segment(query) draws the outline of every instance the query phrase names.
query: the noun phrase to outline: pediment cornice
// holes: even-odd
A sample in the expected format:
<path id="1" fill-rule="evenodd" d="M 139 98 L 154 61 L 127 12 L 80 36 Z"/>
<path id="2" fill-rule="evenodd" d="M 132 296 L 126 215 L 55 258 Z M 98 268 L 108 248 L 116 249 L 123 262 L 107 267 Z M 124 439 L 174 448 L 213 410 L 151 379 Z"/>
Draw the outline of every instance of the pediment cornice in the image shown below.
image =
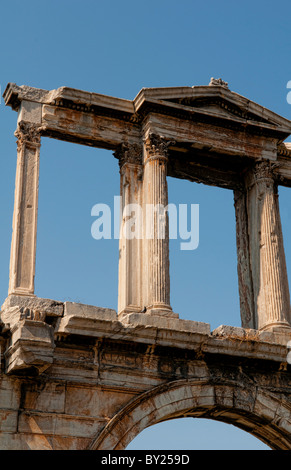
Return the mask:
<path id="1" fill-rule="evenodd" d="M 18 111 L 22 101 L 30 101 L 97 115 L 111 116 L 120 120 L 133 123 L 138 125 L 151 113 L 158 113 L 175 117 L 181 119 L 200 120 L 204 122 L 211 121 L 223 127 L 242 126 L 251 127 L 253 131 L 263 134 L 276 133 L 281 141 L 291 134 L 291 121 L 244 97 L 230 90 L 226 82 L 218 80 L 211 80 L 210 84 L 206 86 L 180 87 L 143 88 L 133 100 L 128 100 L 66 87 L 61 87 L 51 91 L 24 86 L 19 86 L 13 83 L 8 84 L 3 95 L 6 104 Z"/>

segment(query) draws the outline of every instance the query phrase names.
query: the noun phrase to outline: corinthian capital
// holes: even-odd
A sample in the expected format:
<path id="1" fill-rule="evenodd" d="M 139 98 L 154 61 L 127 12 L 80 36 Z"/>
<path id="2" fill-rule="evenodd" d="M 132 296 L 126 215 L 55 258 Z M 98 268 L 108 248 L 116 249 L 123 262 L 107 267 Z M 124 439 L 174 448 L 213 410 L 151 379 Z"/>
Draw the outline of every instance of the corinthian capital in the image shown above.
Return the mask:
<path id="1" fill-rule="evenodd" d="M 255 163 L 254 170 L 253 174 L 255 181 L 270 179 L 274 180 L 274 171 L 279 165 L 278 163 L 269 161 L 270 160 L 262 160 Z"/>
<path id="2" fill-rule="evenodd" d="M 141 165 L 142 163 L 142 148 L 139 144 L 134 144 L 122 143 L 114 153 L 114 157 L 118 159 L 120 168 L 126 163 Z"/>
<path id="3" fill-rule="evenodd" d="M 173 141 L 167 140 L 162 136 L 152 133 L 149 134 L 149 135 L 144 141 L 147 153 L 149 157 L 155 157 L 158 155 L 162 157 L 167 158 L 168 156 L 168 148 L 171 144 L 172 145 L 176 143 Z"/>
<path id="4" fill-rule="evenodd" d="M 17 143 L 19 147 L 22 147 L 24 143 L 25 144 L 29 144 L 40 145 L 41 139 L 41 130 L 42 130 L 41 126 L 33 124 L 34 123 L 29 123 L 22 121 L 20 121 L 14 134 L 17 138 Z"/>

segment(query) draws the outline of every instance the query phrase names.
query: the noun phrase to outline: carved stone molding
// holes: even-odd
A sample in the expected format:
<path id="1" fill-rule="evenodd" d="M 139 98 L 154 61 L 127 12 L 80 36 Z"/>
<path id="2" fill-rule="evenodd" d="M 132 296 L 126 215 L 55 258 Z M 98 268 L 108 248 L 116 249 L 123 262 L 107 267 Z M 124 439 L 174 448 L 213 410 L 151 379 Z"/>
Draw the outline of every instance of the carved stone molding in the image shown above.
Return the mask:
<path id="1" fill-rule="evenodd" d="M 279 165 L 280 164 L 268 161 L 261 161 L 256 163 L 254 169 L 254 173 L 253 173 L 255 181 L 256 181 L 264 179 L 274 179 L 274 171 Z"/>
<path id="2" fill-rule="evenodd" d="M 42 130 L 41 126 L 36 125 L 28 122 L 20 121 L 14 134 L 17 138 L 17 142 L 18 148 L 20 148 L 25 144 L 32 144 L 35 146 L 40 146 L 41 140 L 41 130 Z"/>
<path id="3" fill-rule="evenodd" d="M 122 168 L 125 163 L 140 165 L 142 164 L 142 148 L 139 144 L 134 144 L 122 143 L 114 153 L 114 157 L 118 159 L 120 168 Z"/>
<path id="4" fill-rule="evenodd" d="M 250 169 L 246 177 L 245 181 L 246 185 L 246 189 L 249 190 L 256 184 L 265 184 L 268 186 L 273 185 L 278 179 L 278 175 L 275 174 L 275 170 L 279 167 L 279 162 L 272 162 L 268 160 L 261 160 L 256 162 L 254 166 Z"/>
<path id="5" fill-rule="evenodd" d="M 288 143 L 283 143 L 279 145 L 278 146 L 278 151 L 277 149 L 278 156 L 289 157 L 291 157 L 291 145 L 288 141 Z"/>
<path id="6" fill-rule="evenodd" d="M 162 158 L 167 159 L 168 157 L 168 149 L 170 145 L 174 145 L 176 141 L 171 141 L 166 139 L 162 136 L 152 133 L 150 133 L 148 137 L 144 140 L 146 151 L 147 151 L 148 159 L 158 158 Z"/>

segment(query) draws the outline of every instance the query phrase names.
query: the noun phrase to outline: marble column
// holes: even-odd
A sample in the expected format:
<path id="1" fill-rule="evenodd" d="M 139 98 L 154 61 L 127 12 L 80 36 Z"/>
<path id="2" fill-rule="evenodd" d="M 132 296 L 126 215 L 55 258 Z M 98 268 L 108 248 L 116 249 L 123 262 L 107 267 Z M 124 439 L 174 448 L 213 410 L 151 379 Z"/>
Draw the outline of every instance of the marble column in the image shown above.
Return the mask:
<path id="1" fill-rule="evenodd" d="M 144 141 L 144 178 L 143 182 L 144 208 L 143 214 L 144 218 L 143 267 L 143 296 L 147 313 L 155 315 L 163 315 L 176 316 L 172 311 L 170 304 L 170 286 L 169 263 L 169 240 L 168 213 L 164 210 L 168 204 L 167 172 L 168 152 L 169 142 L 157 135 L 150 133 Z"/>
<path id="2" fill-rule="evenodd" d="M 143 308 L 141 291 L 142 287 L 142 222 L 142 146 L 137 145 L 123 144 L 114 154 L 119 161 L 120 171 L 120 194 L 121 200 L 120 215 L 121 219 L 119 243 L 119 277 L 118 300 L 118 312 L 119 316 L 135 312 L 140 312 Z"/>
<path id="3" fill-rule="evenodd" d="M 17 138 L 17 163 L 15 189 L 12 242 L 11 246 L 10 269 L 9 294 L 26 295 L 34 295 L 35 262 L 36 254 L 37 221 L 38 203 L 39 167 L 39 157 L 41 141 L 40 127 L 34 124 L 20 121 L 15 134 Z"/>
<path id="4" fill-rule="evenodd" d="M 250 171 L 246 179 L 249 243 L 251 268 L 253 285 L 255 314 L 256 318 L 256 327 L 261 330 L 278 330 L 290 328 L 290 298 L 282 231 L 279 209 L 277 186 L 275 182 L 273 172 L 275 164 L 268 161 L 261 161 L 256 163 L 254 169 Z"/>

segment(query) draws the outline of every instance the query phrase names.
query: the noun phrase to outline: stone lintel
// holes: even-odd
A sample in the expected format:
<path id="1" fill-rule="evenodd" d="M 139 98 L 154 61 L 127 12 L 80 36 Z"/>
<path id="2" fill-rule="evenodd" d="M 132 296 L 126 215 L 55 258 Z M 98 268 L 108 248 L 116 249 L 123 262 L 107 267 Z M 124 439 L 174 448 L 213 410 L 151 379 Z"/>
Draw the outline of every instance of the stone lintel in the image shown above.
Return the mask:
<path id="1" fill-rule="evenodd" d="M 188 149 L 189 152 L 200 152 L 208 148 L 208 157 L 214 154 L 227 156 L 230 160 L 230 165 L 233 164 L 231 158 L 238 160 L 240 157 L 252 161 L 259 159 L 277 161 L 277 150 L 280 136 L 257 135 L 255 132 L 247 132 L 244 127 L 239 125 L 236 129 L 229 125 L 225 126 L 222 120 L 218 125 L 211 122 L 207 123 L 196 121 L 187 120 L 180 117 L 151 112 L 145 119 L 143 125 L 145 131 L 149 126 L 154 134 L 161 135 L 167 140 L 175 141 L 176 145 L 172 146 L 178 151 L 181 146 Z"/>
<path id="2" fill-rule="evenodd" d="M 138 145 L 140 139 L 138 126 L 128 120 L 124 120 L 113 110 L 109 116 L 103 112 L 87 112 L 80 110 L 74 110 L 65 107 L 52 105 L 44 104 L 42 108 L 42 117 L 43 135 L 61 140 L 89 146 L 111 150 L 116 150 L 125 140 L 129 143 Z"/>

